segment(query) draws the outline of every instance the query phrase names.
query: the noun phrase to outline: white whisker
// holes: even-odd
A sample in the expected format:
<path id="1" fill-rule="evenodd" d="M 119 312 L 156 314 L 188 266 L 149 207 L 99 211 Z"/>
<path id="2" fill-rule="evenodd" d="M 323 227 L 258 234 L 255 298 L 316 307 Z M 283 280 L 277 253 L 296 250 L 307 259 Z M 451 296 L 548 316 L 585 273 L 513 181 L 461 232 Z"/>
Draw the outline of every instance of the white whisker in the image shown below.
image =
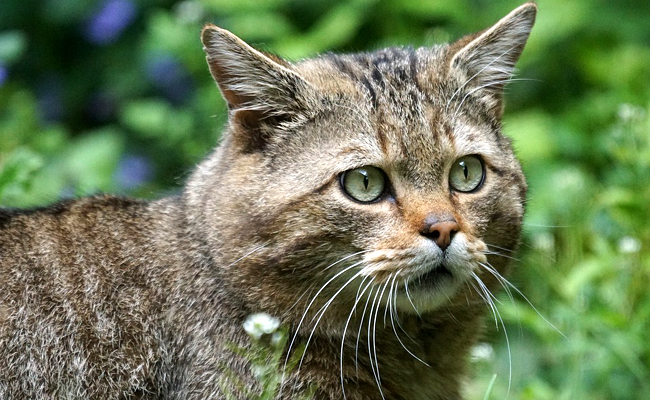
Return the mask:
<path id="1" fill-rule="evenodd" d="M 381 386 L 381 380 L 378 361 L 376 343 L 376 326 L 378 317 L 379 309 L 381 305 L 381 301 L 384 293 L 390 281 L 393 274 L 390 274 L 386 280 L 382 288 L 377 304 L 373 320 L 373 325 L 372 329 L 373 333 L 372 339 L 373 347 L 373 351 L 375 363 L 376 373 L 376 382 L 378 386 L 382 399 L 385 399 Z M 372 353 L 371 356 L 372 359 Z"/>
<path id="2" fill-rule="evenodd" d="M 496 274 L 501 278 L 498 280 L 513 290 L 525 300 L 532 309 L 536 312 L 538 316 L 563 337 L 567 339 L 566 335 L 562 332 L 545 317 L 519 289 L 504 277 L 500 274 L 490 265 L 489 267 L 480 262 L 480 264 L 490 272 Z"/>
<path id="3" fill-rule="evenodd" d="M 394 313 L 395 321 L 400 330 L 415 344 L 417 345 L 417 343 L 408 333 L 402 326 L 399 320 L 397 309 L 397 299 L 398 283 L 396 282 L 395 288 L 394 290 L 395 292 L 393 304 L 393 309 Z"/>
<path id="4" fill-rule="evenodd" d="M 513 302 L 514 305 L 514 300 L 512 294 L 508 285 L 508 281 L 500 274 L 488 263 L 486 264 L 479 262 L 479 265 L 488 271 L 491 275 L 495 277 L 499 283 L 504 289 L 508 296 L 512 304 Z"/>
<path id="5" fill-rule="evenodd" d="M 367 339 L 368 345 L 368 354 L 371 368 L 373 375 L 381 393 L 381 386 L 375 368 L 372 349 L 372 337 L 371 332 L 373 317 L 373 313 L 377 304 L 377 298 L 380 293 L 381 283 L 378 287 L 372 302 L 368 317 Z M 383 392 L 382 397 L 383 399 Z"/>
<path id="6" fill-rule="evenodd" d="M 357 278 L 362 275 L 363 271 L 359 271 L 351 277 L 347 282 L 338 289 L 335 293 L 315 314 L 312 320 L 316 319 L 305 345 L 298 367 L 298 372 L 301 367 L 308 347 L 319 323 L 327 310 L 334 300 L 351 282 Z M 363 262 L 360 261 L 343 270 L 346 271 L 357 266 Z"/>
<path id="7" fill-rule="evenodd" d="M 420 313 L 414 304 L 409 293 L 408 287 L 408 283 L 410 279 L 410 277 L 405 280 L 405 290 L 407 298 L 413 308 L 420 319 L 422 318 Z"/>
<path id="8" fill-rule="evenodd" d="M 391 322 L 391 326 L 395 336 L 402 347 L 413 357 L 420 362 L 430 368 L 430 365 L 421 359 L 408 349 L 402 341 L 397 332 L 395 325 L 396 321 L 399 325 L 399 321 L 397 321 L 397 313 L 395 308 L 395 319 L 393 316 L 393 309 L 391 308 L 390 318 Z M 397 276 L 395 276 L 392 281 L 391 286 L 390 293 L 396 293 L 392 296 L 394 304 L 396 303 L 397 291 L 397 287 L 396 283 L 397 279 Z M 390 301 L 391 297 L 389 293 L 389 307 L 390 307 Z"/>
<path id="9" fill-rule="evenodd" d="M 478 295 L 482 298 L 486 305 L 488 305 L 494 317 L 495 325 L 498 331 L 498 323 L 496 307 L 490 296 L 486 291 L 487 289 L 482 282 L 478 276 L 474 272 L 470 273 L 479 286 L 478 288 L 474 285 L 473 281 L 471 284 L 474 289 Z"/>
<path id="10" fill-rule="evenodd" d="M 515 253 L 515 251 L 513 250 L 502 247 L 492 244 L 486 243 L 486 245 L 488 248 L 492 247 L 497 249 L 500 250 L 505 251 L 511 253 Z"/>
<path id="11" fill-rule="evenodd" d="M 510 393 L 512 380 L 512 358 L 510 345 L 509 338 L 504 321 L 493 300 L 499 301 L 496 298 L 478 276 L 472 271 L 472 275 L 479 285 L 479 286 L 484 293 L 486 297 L 484 297 L 489 303 L 489 304 L 492 309 L 495 316 L 495 322 L 499 323 L 503 329 L 504 335 L 506 341 L 508 354 L 509 365 L 509 369 L 508 394 Z M 498 324 L 497 327 L 498 330 Z"/>
<path id="12" fill-rule="evenodd" d="M 340 352 L 340 371 L 341 387 L 344 399 L 346 399 L 345 389 L 344 385 L 343 364 L 344 349 L 345 337 L 349 323 L 352 317 L 361 298 L 366 291 L 372 284 L 374 278 L 371 279 L 361 292 L 358 291 L 353 305 L 349 315 L 344 326 L 344 329 L 342 334 Z M 361 282 L 359 288 L 363 287 L 363 285 L 368 276 L 365 276 Z"/>
<path id="13" fill-rule="evenodd" d="M 522 245 L 532 250 L 546 259 L 549 260 L 554 263 L 556 262 L 556 258 L 555 257 L 550 255 L 536 247 L 524 242 Z"/>
<path id="14" fill-rule="evenodd" d="M 331 264 L 327 267 L 322 270 L 325 271 L 326 271 L 336 265 L 340 264 L 340 263 L 349 259 L 355 256 L 370 252 L 372 250 L 363 250 L 349 255 Z"/>
<path id="15" fill-rule="evenodd" d="M 359 271 L 354 275 L 343 285 L 337 290 L 333 296 L 331 296 L 329 300 L 316 312 L 312 318 L 312 321 L 318 317 L 318 321 L 325 311 L 342 290 L 350 283 L 355 279 L 361 275 L 362 275 L 364 271 Z M 362 261 L 356 263 L 351 265 L 348 269 L 359 265 L 363 263 Z"/>
<path id="16" fill-rule="evenodd" d="M 309 285 L 307 289 L 303 291 L 303 292 L 289 308 L 289 310 L 293 310 L 299 303 L 302 298 L 309 292 L 314 289 L 315 283 L 313 283 Z"/>
<path id="17" fill-rule="evenodd" d="M 514 261 L 521 262 L 519 259 L 508 255 L 503 254 L 499 252 L 493 251 L 487 251 L 483 253 L 487 255 L 493 255 L 509 259 Z"/>
<path id="18" fill-rule="evenodd" d="M 229 264 L 226 268 L 229 268 L 258 251 L 264 248 L 268 245 L 268 242 L 256 247 L 245 254 L 233 262 Z"/>
<path id="19" fill-rule="evenodd" d="M 343 269 L 330 278 L 317 292 L 307 306 L 296 328 L 288 349 L 283 366 L 283 371 L 281 379 L 282 383 L 285 377 L 287 364 L 289 360 L 292 350 L 299 333 L 300 329 L 309 310 L 320 294 L 329 284 L 341 275 L 358 265 L 358 263 L 356 263 Z M 361 251 L 345 257 L 333 263 L 324 269 L 324 271 L 339 263 L 350 258 L 350 257 L 364 253 L 369 251 Z M 282 394 L 283 386 L 281 383 L 279 394 L 280 396 Z"/>
<path id="20" fill-rule="evenodd" d="M 374 291 L 375 287 L 373 286 L 368 294 L 368 297 L 365 304 L 361 317 L 357 334 L 357 336 L 355 348 L 355 370 L 358 376 L 358 354 L 359 342 L 361 335 L 361 331 L 366 312 L 369 304 L 372 293 Z"/>

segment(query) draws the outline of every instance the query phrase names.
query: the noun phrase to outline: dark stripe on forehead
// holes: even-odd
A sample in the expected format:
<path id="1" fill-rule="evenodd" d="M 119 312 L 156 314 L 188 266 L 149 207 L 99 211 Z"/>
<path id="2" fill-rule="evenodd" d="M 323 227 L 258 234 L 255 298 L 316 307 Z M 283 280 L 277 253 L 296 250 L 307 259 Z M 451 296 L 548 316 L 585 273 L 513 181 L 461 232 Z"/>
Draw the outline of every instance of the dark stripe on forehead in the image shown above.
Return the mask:
<path id="1" fill-rule="evenodd" d="M 349 62 L 346 61 L 342 58 L 335 55 L 328 57 L 338 70 L 349 77 L 355 82 L 360 82 L 366 89 L 370 97 L 373 108 L 377 109 L 378 103 L 377 94 L 375 90 L 369 80 L 364 76 L 359 77 L 355 72 Z M 359 59 L 359 57 L 355 57 L 354 62 L 355 60 L 358 64 L 362 64 L 362 60 Z"/>
<path id="2" fill-rule="evenodd" d="M 375 91 L 371 84 L 365 76 L 361 79 L 361 82 L 366 88 L 371 98 L 373 108 L 377 109 L 378 103 L 377 96 Z"/>
<path id="3" fill-rule="evenodd" d="M 455 146 L 455 138 L 453 128 L 449 125 L 445 123 L 443 126 L 443 130 L 445 135 L 449 140 L 451 144 Z M 432 129 L 434 133 L 437 129 L 438 128 L 434 125 L 432 125 Z M 433 120 L 432 123 L 433 124 Z"/>
<path id="4" fill-rule="evenodd" d="M 371 75 L 371 76 L 375 83 L 377 83 L 383 90 L 385 87 L 385 83 L 382 74 L 373 59 L 373 69 Z"/>
<path id="5" fill-rule="evenodd" d="M 407 74 L 407 63 L 409 52 L 412 52 L 412 49 L 408 48 L 404 49 L 398 48 L 391 48 L 391 54 L 393 58 L 393 67 L 392 69 L 395 76 L 399 81 L 406 82 L 411 80 L 410 73 L 410 68 Z"/>
<path id="6" fill-rule="evenodd" d="M 388 157 L 389 156 L 388 151 L 388 146 L 389 142 L 383 127 L 385 126 L 384 119 L 384 114 L 380 111 L 377 116 L 378 120 L 378 127 L 376 130 L 376 132 L 380 146 L 384 155 Z"/>
<path id="7" fill-rule="evenodd" d="M 335 55 L 331 55 L 329 59 L 330 59 L 337 69 L 344 74 L 356 80 L 357 78 L 356 74 L 354 73 L 350 67 L 347 62 L 340 58 Z"/>
<path id="8" fill-rule="evenodd" d="M 409 65 L 411 77 L 411 79 L 413 83 L 419 91 L 423 91 L 422 90 L 419 84 L 418 78 L 417 63 L 417 59 L 415 50 L 411 49 L 410 48 L 409 57 Z"/>

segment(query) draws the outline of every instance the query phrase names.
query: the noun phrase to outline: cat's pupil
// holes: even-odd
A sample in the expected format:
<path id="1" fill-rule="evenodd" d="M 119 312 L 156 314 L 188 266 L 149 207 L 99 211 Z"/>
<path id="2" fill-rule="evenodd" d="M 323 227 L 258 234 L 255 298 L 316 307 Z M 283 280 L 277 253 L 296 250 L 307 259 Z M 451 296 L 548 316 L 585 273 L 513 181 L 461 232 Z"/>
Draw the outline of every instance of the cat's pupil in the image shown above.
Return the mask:
<path id="1" fill-rule="evenodd" d="M 369 179 L 369 178 L 366 172 L 364 172 L 366 171 L 362 172 L 364 176 L 364 181 L 363 179 L 364 186 L 366 190 L 368 189 Z"/>
<path id="2" fill-rule="evenodd" d="M 465 162 L 461 162 L 461 164 L 463 167 L 463 171 L 465 179 L 466 181 L 468 178 L 469 174 L 469 170 Z"/>

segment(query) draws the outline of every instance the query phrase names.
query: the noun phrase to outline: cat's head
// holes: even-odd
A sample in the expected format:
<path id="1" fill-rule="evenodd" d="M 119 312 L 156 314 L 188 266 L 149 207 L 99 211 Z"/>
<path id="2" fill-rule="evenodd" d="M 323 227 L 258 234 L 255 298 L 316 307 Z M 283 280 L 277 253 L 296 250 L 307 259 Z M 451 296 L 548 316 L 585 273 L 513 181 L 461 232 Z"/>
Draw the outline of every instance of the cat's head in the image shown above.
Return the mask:
<path id="1" fill-rule="evenodd" d="M 277 314 L 291 314 L 291 307 L 319 309 L 331 298 L 345 310 L 372 297 L 408 313 L 431 311 L 458 298 L 466 301 L 468 291 L 480 291 L 481 281 L 492 285 L 518 245 L 527 186 L 508 139 L 501 134 L 502 94 L 534 23 L 536 6 L 532 2 L 519 7 L 489 29 L 451 44 L 424 48 L 390 48 L 374 52 L 346 55 L 329 54 L 292 63 L 254 49 L 229 32 L 211 25 L 201 32 L 210 70 L 228 104 L 229 122 L 221 145 L 211 157 L 201 164 L 186 188 L 187 198 L 197 212 L 192 216 L 231 283 L 241 288 L 252 307 Z"/>

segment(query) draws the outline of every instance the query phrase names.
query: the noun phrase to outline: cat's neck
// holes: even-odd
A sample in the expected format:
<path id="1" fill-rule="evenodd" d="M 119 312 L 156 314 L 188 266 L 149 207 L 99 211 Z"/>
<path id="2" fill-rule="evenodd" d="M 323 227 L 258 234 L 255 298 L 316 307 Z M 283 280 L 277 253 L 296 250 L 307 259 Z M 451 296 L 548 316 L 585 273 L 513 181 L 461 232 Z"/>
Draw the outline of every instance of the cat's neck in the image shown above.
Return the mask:
<path id="1" fill-rule="evenodd" d="M 209 240 L 215 237 L 206 237 L 204 229 L 208 228 L 202 215 L 196 215 L 193 204 L 189 204 L 186 195 L 181 195 L 159 199 L 148 204 L 148 211 L 152 217 L 151 242 L 155 245 L 161 258 L 159 262 L 165 263 L 167 267 L 160 272 L 179 276 L 186 274 L 189 281 L 200 278 L 214 280 L 213 285 L 207 286 L 220 288 L 223 273 L 219 259 L 215 259 L 214 255 L 219 253 L 219 249 L 214 249 L 214 243 Z M 214 232 L 213 236 L 218 236 L 218 232 Z"/>
<path id="2" fill-rule="evenodd" d="M 385 398 L 417 400 L 461 399 L 461 384 L 460 377 L 464 376 L 468 354 L 472 345 L 482 333 L 481 312 L 471 307 L 466 307 L 428 315 L 401 315 L 399 324 L 388 317 L 385 323 L 382 309 L 378 314 L 378 320 L 368 328 L 367 321 L 360 326 L 358 321 L 352 321 L 342 344 L 339 332 L 328 334 L 322 331 L 312 336 L 301 367 L 301 373 L 313 376 L 315 381 L 334 382 L 328 390 L 339 393 L 343 399 L 340 382 L 343 378 L 347 399 Z M 304 343 L 309 340 L 308 335 L 299 335 L 295 341 Z M 381 394 L 376 382 L 381 382 Z M 341 363 L 341 351 L 344 357 Z"/>

